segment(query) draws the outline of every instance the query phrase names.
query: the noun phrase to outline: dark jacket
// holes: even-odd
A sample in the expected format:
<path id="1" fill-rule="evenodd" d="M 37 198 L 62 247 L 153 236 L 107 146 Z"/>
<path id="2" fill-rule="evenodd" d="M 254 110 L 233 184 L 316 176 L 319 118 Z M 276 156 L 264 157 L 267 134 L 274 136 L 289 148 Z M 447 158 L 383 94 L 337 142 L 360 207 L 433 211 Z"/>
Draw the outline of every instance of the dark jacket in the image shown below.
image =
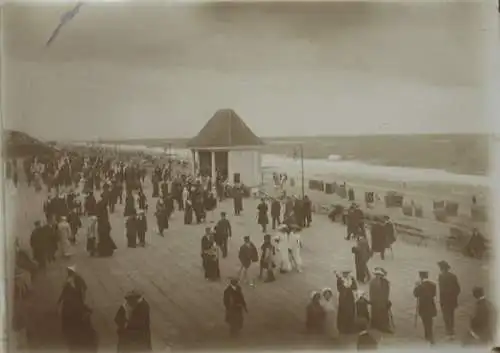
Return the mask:
<path id="1" fill-rule="evenodd" d="M 232 231 L 230 222 L 226 219 L 223 219 L 219 220 L 215 228 L 216 236 L 215 236 L 217 240 L 224 238 L 227 238 L 232 236 Z"/>
<path id="2" fill-rule="evenodd" d="M 149 305 L 143 298 L 133 310 L 128 320 L 127 321 L 125 308 L 122 305 L 115 316 L 115 322 L 118 327 L 118 334 L 119 338 L 118 347 L 118 352 L 143 352 L 152 350 L 150 327 L 150 310 Z"/>
<path id="3" fill-rule="evenodd" d="M 414 295 L 418 301 L 418 312 L 421 317 L 434 317 L 437 315 L 437 311 L 436 307 L 435 300 L 437 289 L 436 284 L 428 280 L 424 280 L 414 288 Z"/>
<path id="4" fill-rule="evenodd" d="M 439 275 L 438 283 L 439 285 L 439 293 L 440 303 L 441 307 L 453 308 L 454 310 L 458 305 L 458 296 L 460 293 L 461 289 L 456 275 L 450 272 L 446 272 Z"/>
<path id="5" fill-rule="evenodd" d="M 246 301 L 245 300 L 240 286 L 238 285 L 234 288 L 231 286 L 229 286 L 225 289 L 224 294 L 223 300 L 225 308 L 229 311 L 234 310 L 239 311 L 243 310 L 247 311 Z"/>
<path id="6" fill-rule="evenodd" d="M 271 205 L 271 216 L 274 217 L 280 217 L 281 213 L 281 204 L 278 200 L 274 200 Z"/>
<path id="7" fill-rule="evenodd" d="M 487 343 L 491 342 L 494 336 L 494 330 L 496 326 L 495 312 L 491 303 L 483 298 L 477 301 L 476 304 L 474 313 L 470 323 L 470 327 L 473 332 L 477 335 L 482 342 Z"/>
<path id="8" fill-rule="evenodd" d="M 246 267 L 251 266 L 249 265 L 253 262 L 258 262 L 259 257 L 258 256 L 258 252 L 256 246 L 252 243 L 250 241 L 249 245 L 245 244 L 240 247 L 239 254 L 239 259 L 242 265 Z"/>

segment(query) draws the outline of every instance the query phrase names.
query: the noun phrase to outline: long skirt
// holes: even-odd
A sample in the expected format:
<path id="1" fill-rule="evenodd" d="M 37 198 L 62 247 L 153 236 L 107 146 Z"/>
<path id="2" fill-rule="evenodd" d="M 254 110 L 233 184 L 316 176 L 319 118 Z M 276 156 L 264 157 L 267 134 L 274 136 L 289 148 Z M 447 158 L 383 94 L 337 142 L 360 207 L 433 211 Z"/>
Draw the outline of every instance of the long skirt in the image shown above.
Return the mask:
<path id="1" fill-rule="evenodd" d="M 191 224 L 192 224 L 193 216 L 193 212 L 191 208 L 186 208 L 184 212 L 184 224 L 188 225 Z"/>
<path id="2" fill-rule="evenodd" d="M 215 258 L 211 256 L 206 256 L 205 261 L 205 277 L 208 279 L 212 280 L 216 280 L 220 279 L 220 272 L 218 259 Z"/>
<path id="3" fill-rule="evenodd" d="M 158 183 L 153 183 L 153 188 L 152 197 L 154 198 L 159 197 L 159 187 Z"/>
<path id="4" fill-rule="evenodd" d="M 340 298 L 338 308 L 337 322 L 338 332 L 345 334 L 350 334 L 355 332 L 355 308 L 354 295 L 351 293 L 350 295 L 346 295 Z"/>
<path id="5" fill-rule="evenodd" d="M 326 312 L 325 329 L 326 333 L 330 338 L 334 338 L 338 337 L 337 322 L 336 314 L 335 310 L 327 310 Z"/>
<path id="6" fill-rule="evenodd" d="M 99 234 L 99 241 L 97 247 L 97 249 L 99 256 L 106 257 L 111 256 L 116 248 L 117 248 L 114 242 L 109 233 L 110 232 L 101 232 L 101 234 Z"/>
<path id="7" fill-rule="evenodd" d="M 96 249 L 96 238 L 88 238 L 87 241 L 87 245 L 86 249 L 92 256 L 95 253 Z"/>
<path id="8" fill-rule="evenodd" d="M 164 230 L 169 228 L 169 226 L 168 217 L 164 214 L 160 214 L 162 215 L 157 215 L 157 222 L 158 230 L 162 235 Z"/>
<path id="9" fill-rule="evenodd" d="M 134 352 L 141 353 L 149 351 L 152 351 L 151 335 L 149 330 L 125 330 L 119 333 L 118 338 L 118 345 L 117 349 L 119 353 L 124 352 Z"/>
<path id="10" fill-rule="evenodd" d="M 236 308 L 234 309 L 226 309 L 225 321 L 227 322 L 233 332 L 241 330 L 243 326 L 243 309 L 241 308 Z"/>
<path id="11" fill-rule="evenodd" d="M 371 308 L 371 327 L 378 330 L 385 331 L 390 329 L 390 322 L 388 305 L 383 303 L 372 303 Z"/>

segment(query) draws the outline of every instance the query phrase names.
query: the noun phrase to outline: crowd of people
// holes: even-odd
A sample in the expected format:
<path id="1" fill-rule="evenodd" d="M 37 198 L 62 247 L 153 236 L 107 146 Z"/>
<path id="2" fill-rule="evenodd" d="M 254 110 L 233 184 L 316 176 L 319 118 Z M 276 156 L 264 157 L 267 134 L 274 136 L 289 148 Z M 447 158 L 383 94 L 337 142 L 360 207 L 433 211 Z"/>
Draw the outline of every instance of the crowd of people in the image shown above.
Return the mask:
<path id="1" fill-rule="evenodd" d="M 40 192 L 44 184 L 49 195 L 43 206 L 46 221 L 37 220 L 30 240 L 33 256 L 39 270 L 60 258 L 71 259 L 78 241 L 78 230 L 83 226 L 82 217 L 88 218 L 86 229 L 86 248 L 90 256 L 110 257 L 117 247 L 111 235 L 110 214 L 115 213 L 117 203 L 123 204 L 127 243 L 128 248 L 145 247 L 150 233 L 146 215 L 151 212 L 144 186 L 149 173 L 145 163 L 98 156 L 84 156 L 76 154 L 67 154 L 56 160 L 41 161 L 35 158 L 23 164 L 27 182 Z M 329 288 L 313 292 L 305 317 L 307 332 L 335 337 L 358 333 L 358 349 L 376 348 L 377 343 L 368 328 L 391 334 L 395 328 L 392 316 L 388 274 L 381 266 L 369 271 L 369 261 L 376 252 L 385 260 L 385 250 L 390 249 L 396 240 L 394 227 L 388 217 L 372 222 L 368 235 L 363 213 L 355 203 L 345 214 L 344 221 L 347 227 L 346 240 L 354 239 L 355 244 L 352 248 L 356 276 L 352 276 L 350 269 L 336 275 L 336 291 Z M 249 278 L 249 269 L 254 263 L 259 265 L 259 279 L 265 282 L 275 282 L 278 276 L 291 272 L 302 272 L 302 229 L 312 226 L 312 206 L 308 196 L 302 197 L 262 198 L 256 209 L 257 223 L 262 227 L 263 241 L 258 248 L 247 235 L 237 253 L 241 266 L 223 293 L 223 302 L 226 309 L 225 318 L 232 336 L 236 336 L 243 328 L 244 313 L 248 311 L 241 284 L 255 285 L 255 278 Z M 155 166 L 150 173 L 152 192 L 150 199 L 155 199 L 156 232 L 162 237 L 169 228 L 169 220 L 175 211 L 184 212 L 183 224 L 202 223 L 207 225 L 201 240 L 201 262 L 206 280 L 217 281 L 221 279 L 220 262 L 228 256 L 228 240 L 233 236 L 231 223 L 225 212 L 221 212 L 219 221 L 214 219 L 218 203 L 230 195 L 233 199 L 234 215 L 239 216 L 243 210 L 244 185 L 234 185 L 229 192 L 223 180 L 191 175 L 185 171 L 175 173 L 170 163 Z M 428 272 L 422 272 L 413 292 L 418 304 L 417 310 L 423 324 L 426 340 L 434 345 L 433 319 L 437 314 L 436 297 L 439 293 L 441 307 L 448 337 L 454 336 L 454 318 L 460 287 L 457 276 L 452 273 L 449 264 L 441 260 L 438 286 L 428 279 Z M 67 266 L 68 275 L 60 298 L 63 333 L 69 348 L 73 350 L 96 350 L 98 337 L 90 322 L 91 309 L 85 304 L 86 284 L 74 266 Z M 147 351 L 152 349 L 148 303 L 138 290 L 132 290 L 126 295 L 124 304 L 119 307 L 115 320 L 117 326 L 119 351 Z M 477 301 L 477 308 L 471 323 L 470 336 L 477 341 L 490 342 L 493 336 L 493 308 L 485 298 L 484 289 L 477 287 L 473 294 Z M 368 295 L 359 287 L 366 282 L 369 286 Z M 280 176 L 280 184 L 286 183 L 286 177 Z M 17 177 L 17 172 L 11 170 L 11 176 Z M 273 231 L 268 231 L 269 222 Z"/>

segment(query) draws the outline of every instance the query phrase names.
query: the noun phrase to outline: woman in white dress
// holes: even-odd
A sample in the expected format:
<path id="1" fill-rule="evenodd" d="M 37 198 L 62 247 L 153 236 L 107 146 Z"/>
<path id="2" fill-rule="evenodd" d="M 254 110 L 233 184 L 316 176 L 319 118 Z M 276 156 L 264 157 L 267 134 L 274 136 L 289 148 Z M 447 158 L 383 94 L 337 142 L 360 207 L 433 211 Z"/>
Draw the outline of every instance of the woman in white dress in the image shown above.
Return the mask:
<path id="1" fill-rule="evenodd" d="M 338 337 L 338 333 L 336 325 L 336 301 L 334 297 L 332 289 L 328 288 L 324 288 L 321 293 L 321 304 L 324 309 L 326 314 L 325 325 L 325 332 L 328 337 L 334 339 Z"/>
<path id="2" fill-rule="evenodd" d="M 63 257 L 70 257 L 72 254 L 72 249 L 70 241 L 71 235 L 71 229 L 69 224 L 65 216 L 63 216 L 60 221 L 58 225 L 59 241 L 60 250 L 62 258 Z"/>
<path id="3" fill-rule="evenodd" d="M 293 268 L 298 272 L 302 272 L 302 261 L 300 253 L 301 245 L 300 234 L 297 229 L 295 230 L 291 230 L 288 235 L 288 243 L 290 255 L 290 261 Z"/>
<path id="4" fill-rule="evenodd" d="M 278 231 L 274 239 L 274 243 L 276 251 L 276 258 L 279 269 L 281 273 L 286 273 L 291 271 L 291 265 L 290 260 L 288 239 L 287 232 L 288 227 L 285 225 L 281 225 L 278 227 Z"/>

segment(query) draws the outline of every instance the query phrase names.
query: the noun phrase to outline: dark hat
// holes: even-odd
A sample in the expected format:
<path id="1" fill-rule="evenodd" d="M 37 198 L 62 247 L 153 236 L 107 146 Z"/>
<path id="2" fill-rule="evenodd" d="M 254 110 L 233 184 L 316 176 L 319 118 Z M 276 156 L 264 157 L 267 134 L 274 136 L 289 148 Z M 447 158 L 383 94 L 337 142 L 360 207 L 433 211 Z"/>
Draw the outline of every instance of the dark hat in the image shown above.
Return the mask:
<path id="1" fill-rule="evenodd" d="M 475 298 L 479 298 L 484 296 L 484 290 L 483 288 L 479 286 L 475 286 L 472 290 L 473 295 Z"/>
<path id="2" fill-rule="evenodd" d="M 429 271 L 419 271 L 419 276 L 422 277 L 428 277 L 429 273 Z"/>
<path id="3" fill-rule="evenodd" d="M 449 269 L 451 268 L 449 264 L 446 261 L 442 260 L 437 263 L 440 268 L 443 269 Z"/>

